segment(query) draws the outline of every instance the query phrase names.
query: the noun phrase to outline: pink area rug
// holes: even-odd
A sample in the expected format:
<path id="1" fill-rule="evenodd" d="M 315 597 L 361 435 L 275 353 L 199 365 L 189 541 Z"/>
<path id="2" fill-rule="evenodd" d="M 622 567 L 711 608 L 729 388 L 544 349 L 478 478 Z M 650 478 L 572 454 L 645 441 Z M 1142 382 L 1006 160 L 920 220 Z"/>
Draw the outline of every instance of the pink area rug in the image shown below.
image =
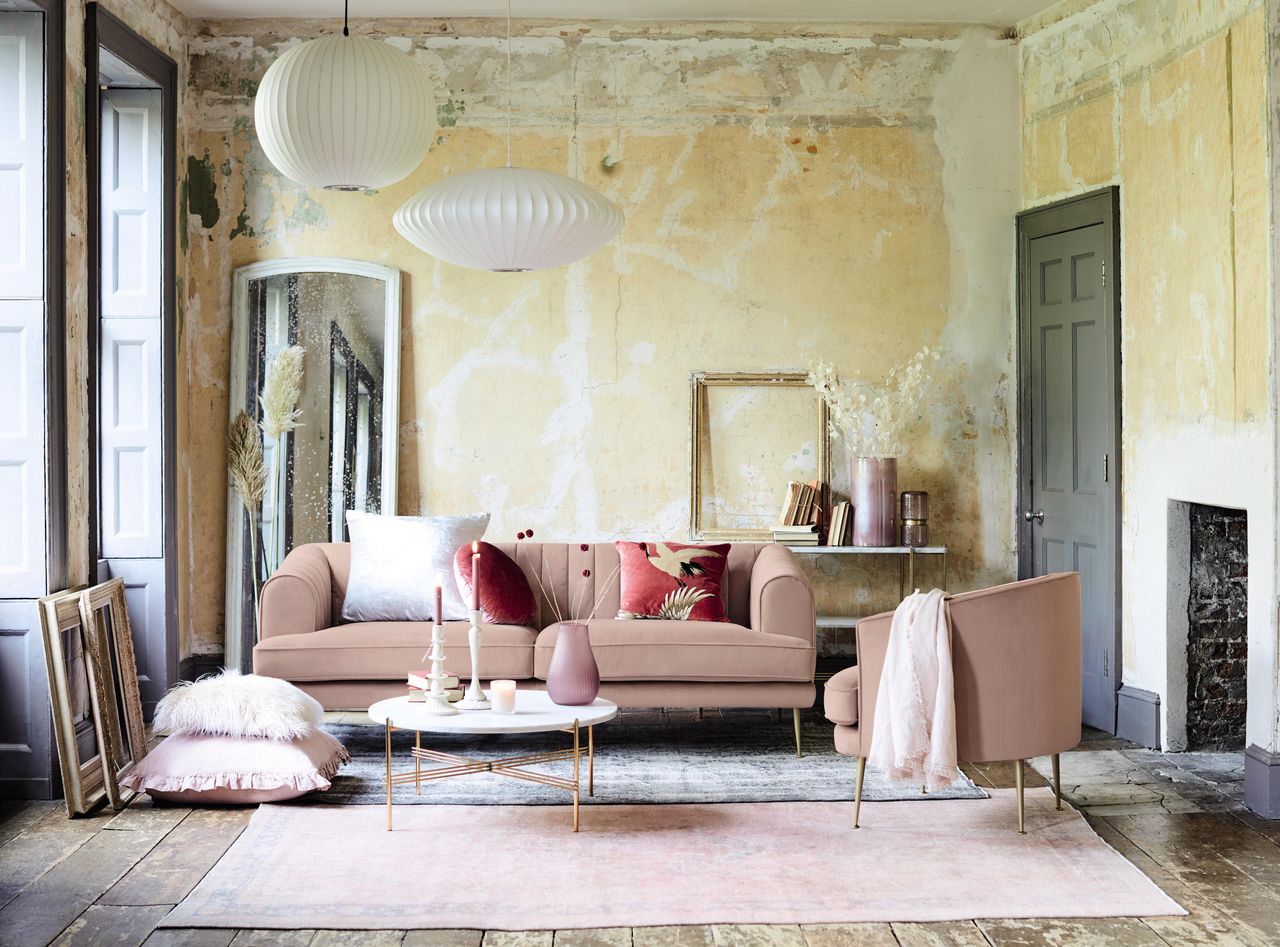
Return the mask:
<path id="1" fill-rule="evenodd" d="M 989 800 L 864 803 L 862 829 L 850 829 L 851 804 L 824 802 L 583 806 L 580 834 L 570 832 L 570 808 L 546 806 L 408 806 L 396 808 L 396 831 L 387 833 L 385 808 L 374 806 L 262 806 L 238 841 L 161 926 L 244 928 L 434 928 L 534 929 L 726 923 L 822 923 L 999 918 L 1184 914 L 1183 909 L 1095 834 L 1075 810 L 1055 811 L 1049 789 L 1028 791 L 1028 836 L 1017 836 L 1013 790 L 995 790 Z"/>

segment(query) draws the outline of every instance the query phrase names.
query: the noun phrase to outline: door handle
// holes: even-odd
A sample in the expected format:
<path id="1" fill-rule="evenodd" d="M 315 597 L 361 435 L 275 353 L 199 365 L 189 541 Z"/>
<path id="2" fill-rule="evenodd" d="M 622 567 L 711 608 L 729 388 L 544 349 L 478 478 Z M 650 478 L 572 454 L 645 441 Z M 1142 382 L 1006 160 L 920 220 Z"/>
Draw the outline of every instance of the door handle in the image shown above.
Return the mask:
<path id="1" fill-rule="evenodd" d="M 1044 510 L 1042 509 L 1034 513 L 1029 509 L 1024 512 L 1024 520 L 1028 522 L 1036 521 L 1042 524 L 1044 517 Z"/>

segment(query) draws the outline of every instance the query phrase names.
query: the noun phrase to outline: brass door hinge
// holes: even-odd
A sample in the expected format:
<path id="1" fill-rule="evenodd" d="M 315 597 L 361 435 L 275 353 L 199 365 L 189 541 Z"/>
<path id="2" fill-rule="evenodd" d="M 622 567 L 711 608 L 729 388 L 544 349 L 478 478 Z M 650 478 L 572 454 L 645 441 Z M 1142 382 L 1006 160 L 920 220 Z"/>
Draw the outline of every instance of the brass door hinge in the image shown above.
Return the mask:
<path id="1" fill-rule="evenodd" d="M 1104 454 L 1103 473 L 1103 477 L 1104 483 L 1109 483 L 1109 454 Z"/>
<path id="2" fill-rule="evenodd" d="M 1104 288 L 1107 284 L 1107 273 L 1106 260 L 1101 260 L 1101 283 Z"/>

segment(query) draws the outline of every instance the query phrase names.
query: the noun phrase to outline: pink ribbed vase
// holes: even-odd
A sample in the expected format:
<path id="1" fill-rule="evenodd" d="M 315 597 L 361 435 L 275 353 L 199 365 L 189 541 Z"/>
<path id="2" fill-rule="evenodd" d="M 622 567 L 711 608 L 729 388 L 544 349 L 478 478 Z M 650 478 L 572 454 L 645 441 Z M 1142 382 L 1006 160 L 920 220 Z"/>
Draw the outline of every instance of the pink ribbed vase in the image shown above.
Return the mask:
<path id="1" fill-rule="evenodd" d="M 547 674 L 547 693 L 555 704 L 571 706 L 585 705 L 593 702 L 600 691 L 600 675 L 590 643 L 588 624 L 581 622 L 561 622 L 558 628 L 555 646 Z"/>
<path id="2" fill-rule="evenodd" d="M 877 458 L 858 457 L 853 459 L 851 473 L 851 504 L 853 508 L 852 544 L 856 546 L 885 547 L 897 545 L 897 492 L 896 457 Z"/>

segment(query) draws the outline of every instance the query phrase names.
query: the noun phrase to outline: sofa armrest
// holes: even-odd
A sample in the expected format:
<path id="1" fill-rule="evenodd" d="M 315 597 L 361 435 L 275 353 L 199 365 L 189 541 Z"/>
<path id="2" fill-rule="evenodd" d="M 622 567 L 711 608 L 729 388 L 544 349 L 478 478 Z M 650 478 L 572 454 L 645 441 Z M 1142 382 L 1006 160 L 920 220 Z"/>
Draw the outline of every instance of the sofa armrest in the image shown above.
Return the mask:
<path id="1" fill-rule="evenodd" d="M 264 583 L 261 593 L 259 619 L 260 638 L 313 632 L 333 625 L 332 604 L 332 573 L 328 560 L 319 544 L 304 544 L 291 551 L 274 574 Z"/>
<path id="2" fill-rule="evenodd" d="M 751 573 L 750 617 L 752 629 L 759 632 L 797 637 L 816 647 L 816 612 L 813 592 L 793 553 L 783 545 L 769 544 L 761 548 Z"/>
<path id="3" fill-rule="evenodd" d="M 874 720 L 881 675 L 887 654 L 892 625 L 893 612 L 885 612 L 859 620 L 855 632 L 857 666 L 860 670 L 859 679 L 858 713 L 860 730 L 865 736 L 862 743 L 863 750 L 868 753 L 874 728 Z"/>

